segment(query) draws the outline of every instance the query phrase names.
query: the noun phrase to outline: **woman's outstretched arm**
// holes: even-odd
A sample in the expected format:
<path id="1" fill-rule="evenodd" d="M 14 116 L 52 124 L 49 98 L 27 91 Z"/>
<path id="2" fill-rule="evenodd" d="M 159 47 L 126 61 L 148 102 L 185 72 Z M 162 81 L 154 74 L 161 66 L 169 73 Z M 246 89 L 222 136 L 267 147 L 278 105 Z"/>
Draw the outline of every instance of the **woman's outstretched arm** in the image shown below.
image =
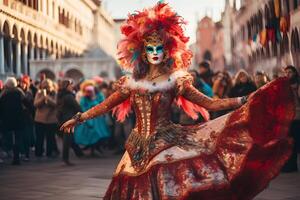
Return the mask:
<path id="1" fill-rule="evenodd" d="M 212 111 L 216 111 L 229 109 L 236 108 L 242 105 L 246 100 L 247 99 L 243 97 L 233 98 L 217 99 L 211 98 L 198 91 L 193 85 L 193 79 L 190 74 L 187 73 L 186 75 L 177 79 L 177 95 L 183 96 L 186 99 L 208 110 Z"/>
<path id="2" fill-rule="evenodd" d="M 123 93 L 119 91 L 117 91 L 112 94 L 106 99 L 104 101 L 88 110 L 86 112 L 82 113 L 81 118 L 80 120 L 85 121 L 89 119 L 91 119 L 103 114 L 104 114 L 110 111 L 110 110 L 124 101 L 128 98 L 129 98 L 129 93 Z"/>
<path id="3" fill-rule="evenodd" d="M 225 110 L 234 108 L 238 107 L 242 105 L 242 98 L 238 97 L 239 98 L 233 98 L 217 99 L 211 98 L 198 91 L 198 90 L 191 85 L 187 86 L 186 87 L 182 95 L 183 97 L 192 102 L 198 105 L 203 107 L 208 110 L 213 111 Z"/>
<path id="4" fill-rule="evenodd" d="M 74 132 L 74 130 L 75 126 L 89 119 L 91 119 L 106 113 L 116 106 L 118 105 L 130 97 L 130 91 L 128 88 L 124 87 L 124 82 L 126 81 L 126 77 L 125 77 L 119 80 L 115 85 L 117 89 L 116 91 L 101 103 L 97 105 L 83 113 L 77 113 L 74 117 L 63 124 L 60 128 L 60 130 L 69 133 Z"/>

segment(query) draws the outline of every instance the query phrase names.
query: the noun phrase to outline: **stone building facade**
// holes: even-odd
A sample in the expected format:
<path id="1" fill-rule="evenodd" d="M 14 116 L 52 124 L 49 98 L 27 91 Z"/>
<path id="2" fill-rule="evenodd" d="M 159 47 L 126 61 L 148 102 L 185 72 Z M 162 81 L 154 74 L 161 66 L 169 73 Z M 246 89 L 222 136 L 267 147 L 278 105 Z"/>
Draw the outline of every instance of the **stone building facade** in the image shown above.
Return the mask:
<path id="1" fill-rule="evenodd" d="M 232 62 L 236 68 L 245 68 L 250 72 L 254 72 L 258 70 L 266 71 L 269 74 L 277 75 L 284 66 L 292 64 L 298 67 L 300 66 L 300 43 L 299 39 L 300 23 L 300 0 L 243 0 L 242 3 L 241 8 L 234 13 L 232 19 Z"/>
<path id="2" fill-rule="evenodd" d="M 41 70 L 49 70 L 55 73 L 54 66 L 48 65 L 52 61 L 59 60 L 83 56 L 87 50 L 99 48 L 114 62 L 115 52 L 114 22 L 108 14 L 102 9 L 100 0 L 66 0 L 62 1 L 50 0 L 0 0 L 0 76 L 4 77 L 10 75 L 18 76 L 22 74 L 29 74 L 34 78 Z M 46 61 L 44 66 L 42 61 Z M 37 63 L 40 65 L 33 65 Z"/>
<path id="3" fill-rule="evenodd" d="M 204 60 L 209 60 L 211 63 L 212 69 L 215 71 L 220 71 L 224 70 L 225 66 L 224 47 L 224 37 L 223 26 L 221 22 L 213 22 L 211 18 L 207 16 L 203 18 L 198 22 L 196 34 L 196 42 L 194 47 L 195 51 L 195 63 L 199 63 Z"/>

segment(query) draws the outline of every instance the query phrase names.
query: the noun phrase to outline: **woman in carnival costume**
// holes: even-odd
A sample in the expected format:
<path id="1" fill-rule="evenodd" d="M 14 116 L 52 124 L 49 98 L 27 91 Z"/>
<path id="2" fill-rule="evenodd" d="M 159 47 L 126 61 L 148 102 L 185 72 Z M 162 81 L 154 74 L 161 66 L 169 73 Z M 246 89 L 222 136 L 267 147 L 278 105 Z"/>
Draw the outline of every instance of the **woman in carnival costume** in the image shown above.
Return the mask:
<path id="1" fill-rule="evenodd" d="M 125 37 L 118 45 L 120 64 L 124 69 L 132 70 L 132 74 L 122 77 L 116 84 L 117 90 L 102 103 L 83 113 L 79 113 L 61 127 L 64 131 L 69 132 L 78 124 L 103 114 L 113 109 L 119 120 L 123 120 L 133 107 L 136 117 L 136 125 L 126 142 L 126 151 L 117 167 L 105 196 L 105 200 L 141 199 L 146 200 L 157 199 L 172 200 L 191 199 L 224 200 L 251 199 L 268 185 L 269 181 L 277 175 L 291 153 L 292 142 L 288 135 L 288 126 L 294 115 L 294 104 L 288 81 L 284 79 L 278 79 L 261 88 L 249 97 L 248 101 L 243 97 L 224 99 L 212 99 L 204 95 L 193 87 L 191 75 L 186 71 L 190 64 L 192 53 L 185 47 L 188 40 L 184 35 L 182 27 L 184 20 L 172 10 L 168 4 L 159 3 L 153 7 L 131 15 L 121 29 Z M 184 126 L 172 123 L 170 119 L 170 113 L 171 106 L 174 101 L 191 117 L 196 118 L 199 111 L 208 120 L 208 115 L 206 109 L 214 111 L 219 110 L 237 108 L 235 111 L 211 121 L 191 126 Z"/>

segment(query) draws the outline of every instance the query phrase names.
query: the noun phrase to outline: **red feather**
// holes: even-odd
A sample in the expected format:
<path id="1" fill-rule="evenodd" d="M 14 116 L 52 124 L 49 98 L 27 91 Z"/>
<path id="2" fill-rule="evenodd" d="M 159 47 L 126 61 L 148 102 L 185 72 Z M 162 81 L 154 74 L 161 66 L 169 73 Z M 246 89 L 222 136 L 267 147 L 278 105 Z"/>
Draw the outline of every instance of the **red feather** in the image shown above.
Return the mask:
<path id="1" fill-rule="evenodd" d="M 205 121 L 208 121 L 210 118 L 210 116 L 207 110 L 204 108 L 193 103 L 186 99 L 182 96 L 179 96 L 177 99 L 176 104 L 183 109 L 185 113 L 193 119 L 198 119 L 198 114 L 196 113 L 200 113 L 203 117 Z"/>
<path id="2" fill-rule="evenodd" d="M 143 47 L 143 40 L 146 35 L 150 34 L 155 31 L 160 34 L 164 41 L 164 47 L 169 53 L 170 59 L 174 60 L 173 61 L 171 67 L 175 69 L 182 68 L 187 68 L 191 64 L 192 52 L 188 49 L 186 45 L 189 39 L 189 38 L 184 35 L 184 31 L 182 26 L 186 24 L 182 17 L 172 10 L 172 9 L 168 4 L 160 2 L 152 8 L 142 10 L 128 16 L 126 23 L 121 27 L 121 31 L 125 38 L 121 40 L 118 46 L 118 56 L 120 63 L 121 67 L 125 69 L 131 69 L 139 65 L 140 62 L 142 62 L 141 56 L 136 57 L 134 56 L 138 51 L 138 55 L 142 55 Z M 127 47 L 135 47 L 133 52 L 132 49 Z"/>
<path id="3" fill-rule="evenodd" d="M 123 122 L 128 115 L 131 110 L 131 105 L 130 98 L 129 98 L 122 103 L 114 108 L 113 107 L 112 114 L 116 116 L 117 116 L 117 121 L 122 122 Z"/>

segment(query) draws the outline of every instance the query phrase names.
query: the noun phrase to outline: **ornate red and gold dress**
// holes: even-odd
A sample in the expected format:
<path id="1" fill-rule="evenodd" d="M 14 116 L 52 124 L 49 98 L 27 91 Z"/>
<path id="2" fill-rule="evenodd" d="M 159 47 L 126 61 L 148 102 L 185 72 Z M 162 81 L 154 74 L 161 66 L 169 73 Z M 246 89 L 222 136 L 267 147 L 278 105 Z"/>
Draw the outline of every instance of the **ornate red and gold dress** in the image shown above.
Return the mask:
<path id="1" fill-rule="evenodd" d="M 269 181 L 276 176 L 291 153 L 291 140 L 288 136 L 288 126 L 294 115 L 294 107 L 292 94 L 289 88 L 289 83 L 284 79 L 278 79 L 260 89 L 251 96 L 246 104 L 234 111 L 217 119 L 193 126 L 183 126 L 172 123 L 170 119 L 171 105 L 175 98 L 183 98 L 210 110 L 217 110 L 235 107 L 239 104 L 237 99 L 217 100 L 208 98 L 194 88 L 188 75 L 181 72 L 175 72 L 170 77 L 167 83 L 161 83 L 151 87 L 144 88 L 137 83 L 133 84 L 131 78 L 125 77 L 119 81 L 119 90 L 104 103 L 93 111 L 105 112 L 121 102 L 130 101 L 136 115 L 136 125 L 126 143 L 126 151 L 118 165 L 104 199 L 117 200 L 117 199 L 144 200 L 161 199 L 165 200 L 196 199 L 230 200 L 251 199 L 266 187 Z"/>
<path id="2" fill-rule="evenodd" d="M 120 64 L 124 69 L 131 70 L 132 75 L 125 76 L 118 81 L 116 91 L 102 103 L 84 113 L 84 120 L 100 115 L 116 107 L 115 111 L 121 120 L 132 107 L 136 117 L 136 124 L 125 145 L 126 151 L 116 169 L 104 199 L 109 200 L 181 200 L 185 199 L 206 200 L 244 200 L 251 199 L 266 187 L 269 181 L 276 176 L 291 153 L 292 142 L 288 135 L 288 128 L 294 114 L 294 104 L 288 81 L 284 79 L 278 79 L 260 89 L 250 96 L 247 103 L 241 106 L 241 98 L 225 99 L 212 99 L 205 96 L 193 87 L 191 77 L 187 72 L 192 55 L 186 46 L 188 39 L 184 34 L 181 26 L 185 21 L 165 3 L 158 3 L 156 6 L 131 15 L 122 27 L 123 39 L 118 46 Z M 175 100 L 190 116 L 195 117 L 197 111 L 207 115 L 203 108 L 210 110 L 219 110 L 233 108 L 238 108 L 234 111 L 214 120 L 191 126 L 184 126 L 172 123 L 171 118 L 171 105 Z M 152 66 L 161 68 L 167 78 L 156 82 L 150 81 L 146 78 L 149 74 Z M 71 127 L 75 120 L 67 123 L 65 127 Z M 163 58 L 162 63 L 155 65 L 156 61 Z"/>

